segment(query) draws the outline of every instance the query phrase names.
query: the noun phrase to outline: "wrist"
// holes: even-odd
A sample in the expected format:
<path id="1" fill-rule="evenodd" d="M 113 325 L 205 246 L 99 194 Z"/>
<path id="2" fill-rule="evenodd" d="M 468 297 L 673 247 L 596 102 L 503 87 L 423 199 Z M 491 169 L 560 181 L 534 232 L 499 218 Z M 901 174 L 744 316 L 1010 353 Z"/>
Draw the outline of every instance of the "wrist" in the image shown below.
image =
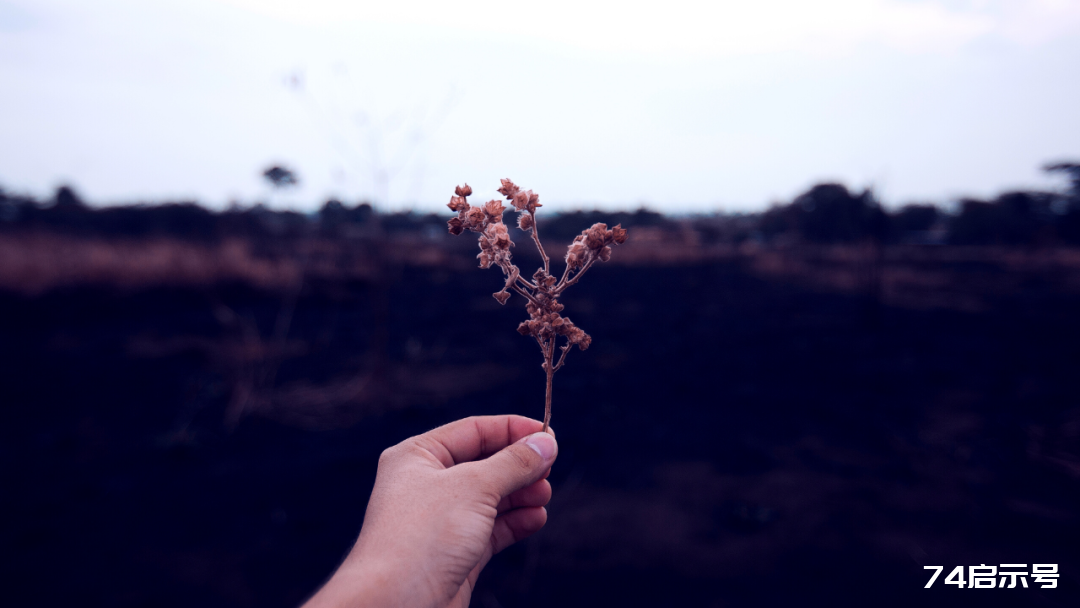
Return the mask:
<path id="1" fill-rule="evenodd" d="M 351 554 L 330 579 L 303 608 L 323 608 L 354 607 L 375 608 L 403 606 L 408 604 L 400 585 L 400 572 L 396 577 L 390 569 L 376 560 L 362 559 Z"/>

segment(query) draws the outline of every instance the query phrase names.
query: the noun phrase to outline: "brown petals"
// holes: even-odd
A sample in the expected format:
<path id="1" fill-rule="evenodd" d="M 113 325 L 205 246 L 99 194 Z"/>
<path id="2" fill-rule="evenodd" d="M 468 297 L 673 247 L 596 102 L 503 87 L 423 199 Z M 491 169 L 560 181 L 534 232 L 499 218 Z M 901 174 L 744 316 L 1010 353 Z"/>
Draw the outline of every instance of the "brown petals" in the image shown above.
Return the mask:
<path id="1" fill-rule="evenodd" d="M 579 329 L 580 334 L 577 338 L 577 341 L 571 343 L 576 343 L 580 350 L 587 350 L 591 344 L 591 336 Z"/>
<path id="2" fill-rule="evenodd" d="M 510 179 L 501 179 L 501 187 L 497 191 L 505 196 L 509 199 L 512 199 L 518 193 L 519 189 Z"/>
<path id="3" fill-rule="evenodd" d="M 462 185 L 455 188 L 455 195 L 461 197 L 465 197 L 470 196 L 473 192 L 470 186 L 467 183 Z"/>
<path id="4" fill-rule="evenodd" d="M 471 206 L 465 213 L 465 218 L 466 227 L 470 229 L 480 229 L 485 223 L 486 217 L 483 209 L 476 206 Z"/>
<path id="5" fill-rule="evenodd" d="M 452 196 L 447 206 L 453 211 L 457 212 L 469 209 L 469 205 L 463 197 L 459 196 Z"/>
<path id="6" fill-rule="evenodd" d="M 609 261 L 611 254 L 611 250 L 609 246 L 613 243 L 618 244 L 624 243 L 627 238 L 627 230 L 618 225 L 609 230 L 605 223 L 597 223 L 575 238 L 575 244 L 582 243 L 589 249 L 596 252 L 597 258 L 603 261 Z M 572 254 L 568 253 L 568 261 Z"/>
<path id="7" fill-rule="evenodd" d="M 524 231 L 528 231 L 532 229 L 534 225 L 533 217 L 529 214 L 519 214 L 518 219 L 518 228 Z"/>
<path id="8" fill-rule="evenodd" d="M 464 231 L 463 222 L 458 218 L 453 218 L 448 221 L 448 226 L 450 234 L 459 235 Z"/>
<path id="9" fill-rule="evenodd" d="M 489 247 L 502 250 L 508 250 L 512 243 L 510 240 L 506 225 L 500 222 L 489 224 L 481 238 L 481 247 L 485 249 L 485 244 Z"/>
<path id="10" fill-rule="evenodd" d="M 511 294 L 504 289 L 498 292 L 495 292 L 493 295 L 494 298 L 499 301 L 500 304 L 505 305 L 506 301 L 509 299 Z"/>
<path id="11" fill-rule="evenodd" d="M 617 244 L 622 244 L 626 241 L 627 237 L 627 230 L 622 228 L 620 223 L 611 229 L 612 236 L 612 240 Z"/>
<path id="12" fill-rule="evenodd" d="M 528 193 L 519 191 L 515 193 L 512 197 L 508 197 L 515 209 L 520 212 L 526 209 L 528 202 Z"/>
<path id="13" fill-rule="evenodd" d="M 505 208 L 500 201 L 494 199 L 485 203 L 484 208 L 485 212 L 493 222 L 501 222 L 503 213 Z"/>
<path id="14" fill-rule="evenodd" d="M 578 269 L 584 265 L 586 257 L 586 247 L 579 241 L 575 241 L 568 249 L 566 257 L 566 262 L 570 267 L 572 269 Z"/>
<path id="15" fill-rule="evenodd" d="M 597 250 L 604 246 L 606 233 L 606 225 L 602 223 L 597 223 L 582 233 L 585 237 L 585 243 L 589 249 Z"/>

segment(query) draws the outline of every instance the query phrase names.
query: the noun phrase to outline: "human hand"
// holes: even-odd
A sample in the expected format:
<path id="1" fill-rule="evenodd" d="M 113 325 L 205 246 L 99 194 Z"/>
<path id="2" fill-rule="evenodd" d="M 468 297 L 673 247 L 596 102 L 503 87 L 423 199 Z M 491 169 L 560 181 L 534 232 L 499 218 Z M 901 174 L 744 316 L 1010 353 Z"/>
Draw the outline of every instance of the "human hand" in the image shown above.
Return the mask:
<path id="1" fill-rule="evenodd" d="M 492 555 L 538 531 L 547 521 L 546 505 L 552 494 L 546 477 L 558 452 L 553 431 L 542 433 L 542 422 L 518 416 L 468 417 L 407 440 L 382 452 L 375 482 L 359 538 L 340 568 L 304 607 L 351 606 L 467 607 L 478 575 Z"/>

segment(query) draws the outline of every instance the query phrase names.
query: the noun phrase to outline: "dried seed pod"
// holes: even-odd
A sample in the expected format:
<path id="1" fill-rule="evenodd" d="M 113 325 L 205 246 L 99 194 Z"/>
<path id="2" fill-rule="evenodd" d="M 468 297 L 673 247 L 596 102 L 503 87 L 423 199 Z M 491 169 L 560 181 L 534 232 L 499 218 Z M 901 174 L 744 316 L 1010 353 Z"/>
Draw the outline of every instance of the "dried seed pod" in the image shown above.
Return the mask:
<path id="1" fill-rule="evenodd" d="M 501 187 L 497 191 L 505 196 L 509 199 L 512 199 L 519 189 L 510 179 L 501 179 Z"/>
<path id="2" fill-rule="evenodd" d="M 612 228 L 612 239 L 614 243 L 622 245 L 626 241 L 627 237 L 627 231 L 621 227 L 621 223 Z"/>
<path id="3" fill-rule="evenodd" d="M 501 222 L 503 213 L 505 208 L 500 201 L 494 199 L 484 204 L 484 211 L 493 222 Z"/>
<path id="4" fill-rule="evenodd" d="M 518 219 L 518 227 L 522 230 L 527 232 L 533 228 L 534 222 L 533 217 L 528 214 L 519 214 Z"/>

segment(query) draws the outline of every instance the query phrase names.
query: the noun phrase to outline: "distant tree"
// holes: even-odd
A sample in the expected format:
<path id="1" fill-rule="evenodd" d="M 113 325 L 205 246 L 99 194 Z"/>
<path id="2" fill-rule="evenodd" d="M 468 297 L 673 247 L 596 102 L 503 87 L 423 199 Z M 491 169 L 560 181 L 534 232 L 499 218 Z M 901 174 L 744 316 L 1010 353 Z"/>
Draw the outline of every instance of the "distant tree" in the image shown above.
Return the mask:
<path id="1" fill-rule="evenodd" d="M 798 216 L 798 228 L 803 237 L 810 241 L 821 242 L 851 242 L 869 238 L 883 238 L 888 218 L 874 199 L 872 192 L 867 190 L 858 195 L 851 194 L 844 185 L 836 184 L 820 184 L 795 199 L 794 205 L 800 212 Z"/>
<path id="2" fill-rule="evenodd" d="M 342 228 L 351 224 L 363 224 L 369 221 L 375 212 L 369 203 L 362 203 L 352 208 L 346 206 L 336 199 L 329 199 L 319 211 L 319 223 L 324 233 L 335 234 L 340 233 Z"/>
<path id="3" fill-rule="evenodd" d="M 1070 186 L 1067 194 L 1054 202 L 1054 207 L 1059 216 L 1055 220 L 1057 236 L 1063 241 L 1072 244 L 1080 244 L 1080 162 L 1060 162 L 1046 165 L 1043 170 L 1052 173 L 1063 173 L 1070 180 Z"/>
<path id="4" fill-rule="evenodd" d="M 919 232 L 929 230 L 937 221 L 941 215 L 940 211 L 936 206 L 913 204 L 904 206 L 892 216 L 891 221 L 896 232 L 901 233 Z"/>
<path id="5" fill-rule="evenodd" d="M 275 188 L 284 188 L 294 186 L 298 184 L 299 180 L 296 174 L 290 169 L 276 165 L 265 170 L 262 174 Z"/>
<path id="6" fill-rule="evenodd" d="M 889 218 L 876 201 L 871 191 L 866 190 L 856 195 L 840 184 L 827 183 L 817 185 L 796 198 L 790 205 L 772 207 L 762 215 L 759 229 L 764 236 L 769 237 L 784 233 L 796 233 L 802 240 L 821 243 L 845 243 L 861 241 L 866 239 L 883 240 L 888 230 Z"/>
<path id="7" fill-rule="evenodd" d="M 74 190 L 74 189 L 66 185 L 58 188 L 54 196 L 54 203 L 57 208 L 66 209 L 80 209 L 86 206 Z"/>
<path id="8" fill-rule="evenodd" d="M 1080 163 L 1070 162 L 1061 162 L 1059 163 L 1052 163 L 1043 167 L 1045 171 L 1051 173 L 1064 173 L 1070 182 L 1070 186 L 1069 195 L 1074 198 L 1080 198 Z"/>
<path id="9" fill-rule="evenodd" d="M 989 202 L 970 199 L 962 200 L 960 212 L 951 222 L 949 239 L 951 243 L 969 245 L 1010 245 L 1033 244 L 1053 239 L 1054 229 L 1054 217 L 1051 211 L 1052 195 L 1040 192 L 1008 192 Z"/>

